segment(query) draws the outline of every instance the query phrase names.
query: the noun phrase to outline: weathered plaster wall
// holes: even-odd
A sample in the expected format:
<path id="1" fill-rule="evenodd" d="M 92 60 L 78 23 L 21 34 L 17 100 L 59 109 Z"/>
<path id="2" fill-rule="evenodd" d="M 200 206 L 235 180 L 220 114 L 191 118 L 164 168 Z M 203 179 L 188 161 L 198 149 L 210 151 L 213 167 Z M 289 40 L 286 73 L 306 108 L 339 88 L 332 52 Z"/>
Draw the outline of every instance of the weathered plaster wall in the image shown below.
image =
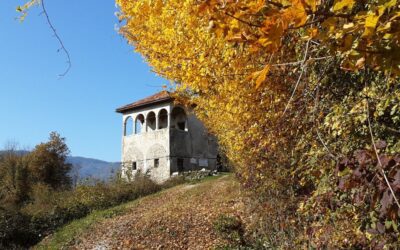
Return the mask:
<path id="1" fill-rule="evenodd" d="M 178 171 L 178 159 L 183 159 L 184 163 L 184 171 L 193 170 L 199 170 L 203 168 L 214 170 L 216 167 L 216 160 L 218 152 L 218 147 L 215 138 L 209 135 L 202 122 L 194 115 L 189 113 L 187 117 L 187 130 L 185 131 L 174 129 L 170 129 L 170 144 L 171 166 L 171 172 L 175 172 Z"/>
<path id="2" fill-rule="evenodd" d="M 151 130 L 142 129 L 141 133 L 122 137 L 122 148 L 123 176 L 126 176 L 126 172 L 130 170 L 133 176 L 138 171 L 144 173 L 148 172 L 153 179 L 160 182 L 170 178 L 169 157 L 169 135 L 168 128 L 161 129 Z M 124 121 L 130 116 L 135 120 L 141 113 L 145 118 L 151 112 L 155 112 L 158 118 L 159 113 L 163 108 L 170 114 L 170 106 L 167 102 L 166 104 L 160 104 L 126 113 L 123 116 L 123 132 L 124 130 Z M 136 161 L 137 163 L 137 170 L 132 170 L 131 165 Z M 159 159 L 159 165 L 155 169 L 154 164 L 155 159 Z M 146 122 L 143 126 L 147 126 Z"/>

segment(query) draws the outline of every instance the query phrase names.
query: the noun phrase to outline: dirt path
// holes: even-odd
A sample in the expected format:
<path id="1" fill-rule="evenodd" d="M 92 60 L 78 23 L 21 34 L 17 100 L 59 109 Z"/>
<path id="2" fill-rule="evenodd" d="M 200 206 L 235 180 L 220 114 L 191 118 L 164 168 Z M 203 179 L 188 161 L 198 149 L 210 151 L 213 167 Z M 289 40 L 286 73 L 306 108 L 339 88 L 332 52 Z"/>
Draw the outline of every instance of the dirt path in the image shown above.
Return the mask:
<path id="1" fill-rule="evenodd" d="M 179 186 L 152 196 L 144 198 L 138 201 L 123 215 L 108 219 L 92 227 L 75 240 L 73 245 L 67 249 L 212 249 L 226 243 L 214 229 L 213 224 L 217 217 L 222 214 L 234 215 L 241 210 L 241 205 L 238 185 L 232 176 L 225 176 L 214 180 L 209 180 L 198 184 Z"/>

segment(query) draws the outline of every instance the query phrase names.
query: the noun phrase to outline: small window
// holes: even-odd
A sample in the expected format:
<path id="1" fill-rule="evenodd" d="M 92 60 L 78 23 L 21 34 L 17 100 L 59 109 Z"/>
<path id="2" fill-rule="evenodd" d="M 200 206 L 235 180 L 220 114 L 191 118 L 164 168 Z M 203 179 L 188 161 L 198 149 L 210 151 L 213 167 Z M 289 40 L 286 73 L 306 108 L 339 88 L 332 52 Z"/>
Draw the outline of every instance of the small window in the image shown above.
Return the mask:
<path id="1" fill-rule="evenodd" d="M 183 172 L 184 168 L 184 159 L 178 158 L 177 161 L 178 172 Z"/>
<path id="2" fill-rule="evenodd" d="M 159 159 L 154 159 L 154 168 L 160 167 L 159 166 Z"/>
<path id="3" fill-rule="evenodd" d="M 138 163 L 134 162 L 132 164 L 132 170 L 137 170 L 137 164 Z"/>

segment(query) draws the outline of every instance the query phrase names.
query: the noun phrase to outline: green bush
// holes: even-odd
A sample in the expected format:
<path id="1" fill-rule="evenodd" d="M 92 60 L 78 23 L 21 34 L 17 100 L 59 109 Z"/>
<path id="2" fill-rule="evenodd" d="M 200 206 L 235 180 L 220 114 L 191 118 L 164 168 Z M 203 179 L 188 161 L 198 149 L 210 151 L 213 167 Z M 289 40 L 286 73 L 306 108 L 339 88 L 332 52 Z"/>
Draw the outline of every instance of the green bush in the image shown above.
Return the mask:
<path id="1" fill-rule="evenodd" d="M 29 218 L 16 211 L 12 211 L 8 210 L 0 209 L 0 249 L 12 249 L 21 248 L 18 246 L 25 246 L 29 245 L 32 241 L 32 236 L 29 229 Z"/>

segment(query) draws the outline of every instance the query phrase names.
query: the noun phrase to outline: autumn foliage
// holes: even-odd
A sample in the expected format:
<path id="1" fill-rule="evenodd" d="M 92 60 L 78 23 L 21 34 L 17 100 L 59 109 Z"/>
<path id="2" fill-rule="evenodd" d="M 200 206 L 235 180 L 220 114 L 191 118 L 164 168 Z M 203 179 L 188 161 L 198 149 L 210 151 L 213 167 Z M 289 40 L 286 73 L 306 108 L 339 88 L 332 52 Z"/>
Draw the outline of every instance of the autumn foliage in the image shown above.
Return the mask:
<path id="1" fill-rule="evenodd" d="M 156 73 L 171 80 L 183 102 L 196 104 L 195 112 L 216 136 L 244 185 L 256 191 L 254 212 L 259 214 L 254 230 L 264 246 L 277 247 L 303 246 L 336 248 L 396 246 L 399 236 L 400 165 L 399 161 L 400 93 L 399 85 L 400 41 L 400 1 L 344 0 L 247 0 L 241 1 L 201 0 L 116 0 L 120 8 L 121 32 L 137 51 L 143 55 Z"/>
<path id="2" fill-rule="evenodd" d="M 120 8 L 121 32 L 159 75 L 171 80 L 181 101 L 196 105 L 195 112 L 216 136 L 244 186 L 255 191 L 253 201 L 248 207 L 255 219 L 247 225 L 257 237 L 255 244 L 271 248 L 309 247 L 316 248 L 370 248 L 375 249 L 398 247 L 400 219 L 400 104 L 400 0 L 200 0 L 115 0 Z M 33 0 L 18 9 L 23 12 L 38 0 Z"/>

